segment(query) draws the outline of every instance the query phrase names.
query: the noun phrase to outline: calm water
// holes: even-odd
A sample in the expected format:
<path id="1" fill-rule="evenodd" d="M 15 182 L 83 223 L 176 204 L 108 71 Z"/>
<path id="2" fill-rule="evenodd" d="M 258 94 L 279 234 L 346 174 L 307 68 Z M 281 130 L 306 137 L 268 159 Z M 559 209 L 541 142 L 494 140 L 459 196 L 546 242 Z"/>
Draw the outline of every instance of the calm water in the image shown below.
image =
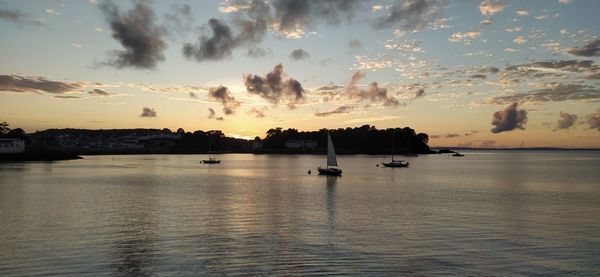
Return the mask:
<path id="1" fill-rule="evenodd" d="M 220 155 L 224 164 L 208 166 L 197 163 L 204 155 L 88 156 L 82 160 L 46 163 L 0 164 L 0 276 L 73 275 L 273 275 L 309 275 L 344 274 L 367 275 L 600 275 L 600 152 L 553 151 L 467 152 L 464 158 L 435 155 L 410 158 L 411 167 L 396 169 L 375 167 L 382 157 L 368 156 L 339 156 L 338 160 L 345 173 L 341 178 L 306 175 L 307 170 L 324 163 L 324 156 L 249 155 L 243 154 Z"/>

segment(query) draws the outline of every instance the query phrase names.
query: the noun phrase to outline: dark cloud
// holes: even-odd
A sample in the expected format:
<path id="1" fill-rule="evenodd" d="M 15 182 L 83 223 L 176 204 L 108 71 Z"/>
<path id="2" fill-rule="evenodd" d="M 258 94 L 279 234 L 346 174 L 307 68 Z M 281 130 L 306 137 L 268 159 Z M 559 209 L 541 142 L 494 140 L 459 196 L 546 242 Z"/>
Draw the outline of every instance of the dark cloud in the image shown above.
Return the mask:
<path id="1" fill-rule="evenodd" d="M 302 49 L 294 49 L 290 55 L 290 58 L 296 60 L 301 60 L 308 59 L 310 56 L 308 52 Z"/>
<path id="2" fill-rule="evenodd" d="M 386 88 L 379 87 L 378 82 L 373 82 L 365 89 L 358 87 L 357 83 L 366 77 L 366 74 L 360 71 L 358 71 L 353 74 L 350 82 L 345 91 L 346 96 L 352 99 L 367 100 L 373 103 L 381 103 L 385 106 L 399 106 L 400 104 L 398 100 L 394 97 L 388 94 L 388 92 Z"/>
<path id="3" fill-rule="evenodd" d="M 263 112 L 267 109 L 259 109 L 255 107 L 252 108 L 252 109 L 248 111 L 248 114 L 253 115 L 257 118 L 264 118 L 265 116 L 265 112 Z"/>
<path id="4" fill-rule="evenodd" d="M 230 57 L 233 50 L 244 45 L 252 46 L 262 41 L 267 31 L 270 8 L 265 1 L 259 0 L 254 0 L 250 1 L 237 1 L 240 2 L 248 2 L 248 7 L 243 14 L 236 14 L 232 24 L 239 30 L 236 35 L 229 24 L 218 19 L 212 18 L 209 21 L 207 27 L 213 32 L 211 36 L 202 35 L 197 44 L 188 43 L 184 45 L 183 50 L 184 55 L 189 59 L 194 58 L 198 61 L 211 60 L 220 60 Z M 256 57 L 264 52 L 257 50 L 249 50 L 248 56 Z"/>
<path id="5" fill-rule="evenodd" d="M 274 67 L 273 71 L 267 74 L 263 77 L 256 75 L 244 75 L 246 89 L 251 94 L 255 94 L 260 96 L 273 104 L 277 104 L 283 101 L 287 101 L 288 107 L 292 108 L 297 104 L 304 102 L 304 90 L 301 84 L 296 80 L 291 78 L 284 80 L 282 64 L 279 64 Z"/>
<path id="6" fill-rule="evenodd" d="M 333 110 L 325 112 L 319 112 L 315 113 L 315 116 L 320 117 L 324 117 L 333 115 L 337 114 L 348 113 L 353 109 L 351 106 L 344 105 L 346 106 L 340 106 L 336 108 Z"/>
<path id="7" fill-rule="evenodd" d="M 215 120 L 222 121 L 225 119 L 221 116 L 220 117 L 216 117 Z"/>
<path id="8" fill-rule="evenodd" d="M 82 83 L 71 83 L 56 81 L 51 81 L 42 77 L 32 76 L 4 75 L 0 75 L 0 91 L 20 92 L 29 93 L 39 93 L 62 94 L 78 90 L 84 87 Z"/>
<path id="9" fill-rule="evenodd" d="M 599 108 L 595 114 L 590 114 L 586 116 L 586 121 L 589 126 L 590 129 L 595 129 L 599 131 L 600 131 L 600 110 Z"/>
<path id="10" fill-rule="evenodd" d="M 55 95 L 52 97 L 62 99 L 80 99 L 83 98 L 79 96 L 63 95 Z"/>
<path id="11" fill-rule="evenodd" d="M 455 138 L 460 137 L 460 134 L 454 133 L 450 133 L 448 134 L 447 135 L 446 133 L 445 138 Z"/>
<path id="12" fill-rule="evenodd" d="M 246 56 L 254 58 L 260 58 L 268 56 L 273 56 L 273 51 L 269 48 L 264 48 L 252 47 L 247 50 Z"/>
<path id="13" fill-rule="evenodd" d="M 95 89 L 93 90 L 88 92 L 88 94 L 93 96 L 108 97 L 112 96 L 114 95 L 110 93 L 100 89 Z"/>
<path id="14" fill-rule="evenodd" d="M 560 114 L 560 118 L 557 123 L 557 129 L 568 129 L 574 125 L 577 120 L 578 116 L 574 114 L 570 114 L 566 112 L 562 112 L 561 110 Z"/>
<path id="15" fill-rule="evenodd" d="M 545 88 L 533 90 L 528 92 L 515 94 L 508 96 L 500 96 L 489 99 L 486 103 L 493 104 L 503 104 L 515 102 L 539 103 L 550 102 L 555 102 L 575 100 L 596 100 L 600 99 L 600 90 L 599 90 L 592 86 L 577 84 L 571 84 L 552 83 L 546 84 Z"/>
<path id="16" fill-rule="evenodd" d="M 499 72 L 500 69 L 496 67 L 485 67 L 478 70 L 480 71 L 478 72 L 483 73 L 490 73 L 494 74 Z"/>
<path id="17" fill-rule="evenodd" d="M 234 19 L 234 23 L 240 31 L 236 38 L 236 42 L 241 45 L 248 44 L 253 45 L 261 42 L 264 38 L 266 34 L 270 17 L 270 11 L 271 9 L 267 2 L 263 0 L 250 0 L 248 7 L 243 14 L 237 14 Z"/>
<path id="18" fill-rule="evenodd" d="M 339 24 L 343 18 L 349 21 L 353 17 L 354 13 L 361 5 L 363 1 L 357 0 L 305 0 L 301 1 L 295 0 L 276 0 L 272 3 L 274 10 L 274 21 L 280 32 L 288 32 L 296 30 L 298 28 L 311 27 L 318 21 L 325 21 L 330 24 Z"/>
<path id="19" fill-rule="evenodd" d="M 223 111 L 226 115 L 230 115 L 235 113 L 235 109 L 239 107 L 240 104 L 231 93 L 227 87 L 223 86 L 216 87 L 210 88 L 208 92 L 210 97 L 222 103 L 223 107 Z"/>
<path id="20" fill-rule="evenodd" d="M 391 27 L 414 30 L 419 30 L 427 27 L 429 23 L 435 21 L 442 13 L 444 6 L 443 1 L 433 0 L 408 0 L 404 1 L 396 0 L 388 11 L 388 16 L 377 18 L 373 24 L 374 28 L 381 29 Z"/>
<path id="21" fill-rule="evenodd" d="M 491 133 L 498 133 L 506 131 L 510 131 L 516 129 L 524 129 L 524 126 L 527 122 L 527 110 L 518 110 L 518 104 L 515 102 L 506 107 L 505 109 L 494 113 L 493 118 L 491 124 L 495 126 L 495 127 L 491 129 Z"/>
<path id="22" fill-rule="evenodd" d="M 192 98 L 196 99 L 199 97 L 193 92 L 189 92 L 189 96 Z"/>
<path id="23" fill-rule="evenodd" d="M 164 13 L 164 18 L 168 29 L 170 33 L 175 33 L 182 36 L 191 31 L 193 24 L 193 16 L 191 12 L 191 6 L 187 4 L 172 4 L 170 12 Z"/>
<path id="24" fill-rule="evenodd" d="M 210 60 L 220 60 L 231 56 L 232 51 L 237 45 L 233 34 L 229 26 L 225 22 L 211 17 L 208 24 L 212 32 L 212 37 L 202 36 L 198 44 L 192 44 L 188 43 L 184 45 L 183 50 L 184 55 L 189 59 L 195 58 L 197 61 Z"/>
<path id="25" fill-rule="evenodd" d="M 510 66 L 505 69 L 508 71 L 520 71 L 526 73 L 534 73 L 542 71 L 549 71 L 546 69 L 554 69 L 562 71 L 573 72 L 581 72 L 598 69 L 598 67 L 594 65 L 594 62 L 590 60 L 562 60 L 558 61 L 546 61 Z"/>
<path id="26" fill-rule="evenodd" d="M 345 88 L 342 86 L 336 85 L 332 83 L 328 84 L 330 85 L 326 85 L 321 87 L 316 90 L 321 91 L 334 91 L 339 90 Z"/>
<path id="27" fill-rule="evenodd" d="M 356 39 L 351 39 L 348 43 L 349 48 L 354 49 L 359 49 L 363 47 L 362 42 L 360 40 Z"/>
<path id="28" fill-rule="evenodd" d="M 215 118 L 216 113 L 215 113 L 214 109 L 210 108 L 208 108 L 208 112 L 209 112 L 208 118 L 211 119 Z"/>
<path id="29" fill-rule="evenodd" d="M 470 78 L 481 79 L 485 79 L 488 77 L 484 74 L 473 74 L 475 75 L 471 75 Z"/>
<path id="30" fill-rule="evenodd" d="M 600 56 L 600 39 L 595 39 L 593 40 L 587 41 L 586 44 L 580 47 L 575 47 L 567 49 L 567 52 L 574 55 L 579 56 L 591 57 L 596 56 Z"/>
<path id="31" fill-rule="evenodd" d="M 98 5 L 110 26 L 112 33 L 112 37 L 118 41 L 123 46 L 124 50 L 116 50 L 112 51 L 113 58 L 101 64 L 118 67 L 116 68 L 133 67 L 143 69 L 152 69 L 156 67 L 157 63 L 165 60 L 163 52 L 167 49 L 167 44 L 163 38 L 166 33 L 165 28 L 155 24 L 155 16 L 154 12 L 147 2 L 139 1 L 135 3 L 135 7 L 126 14 L 122 14 L 118 7 L 111 0 L 107 0 Z"/>
<path id="32" fill-rule="evenodd" d="M 156 117 L 157 115 L 156 111 L 154 109 L 146 107 L 143 107 L 143 111 L 140 117 Z"/>
<path id="33" fill-rule="evenodd" d="M 417 90 L 415 94 L 415 98 L 421 97 L 424 96 L 425 92 L 424 89 L 421 89 Z"/>
<path id="34" fill-rule="evenodd" d="M 10 10 L 2 8 L 0 8 L 0 20 L 8 21 L 19 25 L 39 26 L 43 26 L 43 24 L 39 21 L 31 19 L 29 16 L 17 10 Z"/>

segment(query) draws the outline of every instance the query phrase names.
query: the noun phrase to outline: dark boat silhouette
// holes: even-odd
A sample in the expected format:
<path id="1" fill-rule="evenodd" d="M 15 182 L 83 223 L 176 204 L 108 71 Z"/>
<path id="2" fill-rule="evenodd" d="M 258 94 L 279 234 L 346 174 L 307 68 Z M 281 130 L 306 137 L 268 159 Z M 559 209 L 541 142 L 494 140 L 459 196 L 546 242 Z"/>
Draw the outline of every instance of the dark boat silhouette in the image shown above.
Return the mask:
<path id="1" fill-rule="evenodd" d="M 322 175 L 339 176 L 342 174 L 342 170 L 338 167 L 337 160 L 333 144 L 330 136 L 328 132 L 327 136 L 328 140 L 327 149 L 327 167 L 324 168 L 320 167 L 318 169 L 319 174 Z"/>
<path id="2" fill-rule="evenodd" d="M 404 167 L 408 167 L 410 163 L 408 161 L 402 160 L 395 160 L 394 157 L 394 138 L 392 133 L 392 144 L 391 161 L 389 162 L 384 162 L 380 163 L 385 167 L 396 168 Z"/>

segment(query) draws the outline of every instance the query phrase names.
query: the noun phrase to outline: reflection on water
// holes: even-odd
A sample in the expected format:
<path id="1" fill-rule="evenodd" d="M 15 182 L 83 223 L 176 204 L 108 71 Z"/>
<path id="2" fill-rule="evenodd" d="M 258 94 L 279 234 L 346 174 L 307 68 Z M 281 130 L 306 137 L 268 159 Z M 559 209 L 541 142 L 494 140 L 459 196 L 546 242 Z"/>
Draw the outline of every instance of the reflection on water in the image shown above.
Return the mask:
<path id="1" fill-rule="evenodd" d="M 45 163 L 0 164 L 0 276 L 73 275 L 316 275 L 338 274 L 359 275 L 600 275 L 600 269 L 600 177 L 598 152 L 481 151 L 468 153 L 461 160 L 443 155 L 410 157 L 411 167 L 395 169 L 375 167 L 381 157 L 363 156 L 340 156 L 339 161 L 344 170 L 344 177 L 309 175 L 305 173 L 325 162 L 322 156 L 251 155 L 220 155 L 223 164 L 214 167 L 200 164 L 201 155 L 91 156 L 83 160 Z"/>

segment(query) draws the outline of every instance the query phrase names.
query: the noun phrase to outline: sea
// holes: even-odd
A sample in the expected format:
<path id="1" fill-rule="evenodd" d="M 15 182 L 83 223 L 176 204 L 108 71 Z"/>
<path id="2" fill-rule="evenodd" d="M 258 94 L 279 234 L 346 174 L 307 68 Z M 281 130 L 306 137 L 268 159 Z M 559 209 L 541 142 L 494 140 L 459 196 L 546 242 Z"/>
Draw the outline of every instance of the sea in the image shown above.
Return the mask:
<path id="1" fill-rule="evenodd" d="M 200 164 L 205 155 L 121 155 L 85 156 L 81 160 L 0 164 L 0 276 L 169 276 L 238 275 L 249 276 L 282 275 L 429 276 L 434 275 L 491 276 L 600 276 L 600 151 L 532 150 L 470 150 L 462 157 L 452 157 L 446 154 L 403 158 L 410 162 L 410 168 L 388 168 L 377 166 L 385 157 L 362 155 L 338 155 L 338 162 L 343 171 L 342 177 L 317 176 L 316 168 L 326 163 L 323 155 L 272 155 L 230 154 L 216 155 L 223 163 L 216 165 Z"/>

